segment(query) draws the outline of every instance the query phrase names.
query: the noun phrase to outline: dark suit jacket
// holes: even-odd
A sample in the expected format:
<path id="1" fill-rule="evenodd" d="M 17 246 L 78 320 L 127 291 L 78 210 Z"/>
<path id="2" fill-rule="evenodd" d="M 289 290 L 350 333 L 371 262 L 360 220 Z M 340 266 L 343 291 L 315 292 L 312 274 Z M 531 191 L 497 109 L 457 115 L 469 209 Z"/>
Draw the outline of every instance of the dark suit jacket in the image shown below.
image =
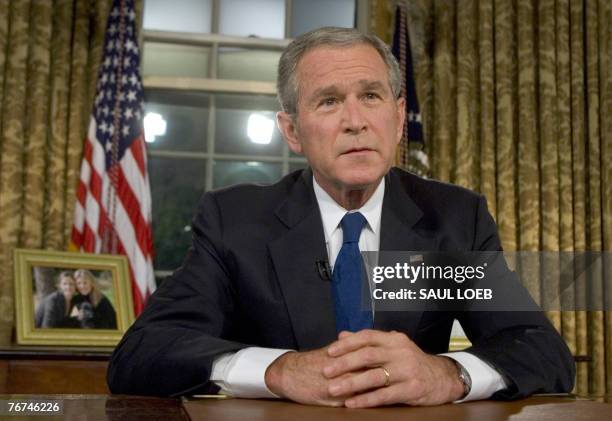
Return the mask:
<path id="1" fill-rule="evenodd" d="M 319 276 L 315 262 L 327 259 L 322 221 L 312 185 L 312 171 L 293 172 L 272 186 L 241 185 L 205 194 L 201 200 L 193 224 L 193 243 L 184 263 L 151 297 L 143 313 L 126 334 L 114 352 L 109 366 L 108 381 L 112 393 L 155 395 L 195 394 L 216 391 L 217 387 L 208 380 L 213 359 L 220 354 L 252 346 L 306 350 L 325 346 L 336 339 L 334 312 L 330 283 Z M 564 342 L 541 312 L 383 312 L 375 314 L 375 329 L 403 331 L 428 353 L 447 352 L 453 318 L 459 319 L 473 345 L 468 351 L 493 365 L 511 385 L 508 389 L 497 393 L 494 397 L 508 399 L 523 397 L 534 392 L 571 391 L 574 379 L 574 362 Z M 381 221 L 380 250 L 501 250 L 495 222 L 487 211 L 484 197 L 459 187 L 421 178 L 398 169 L 392 169 L 385 179 L 386 184 Z"/>

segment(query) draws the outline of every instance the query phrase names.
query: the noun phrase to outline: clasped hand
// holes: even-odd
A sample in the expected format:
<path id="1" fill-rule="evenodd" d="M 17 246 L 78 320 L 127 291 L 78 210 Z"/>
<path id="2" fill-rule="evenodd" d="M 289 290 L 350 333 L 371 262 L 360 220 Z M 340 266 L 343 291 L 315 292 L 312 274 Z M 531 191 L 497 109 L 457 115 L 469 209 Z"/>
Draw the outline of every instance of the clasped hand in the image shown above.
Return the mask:
<path id="1" fill-rule="evenodd" d="M 458 399 L 463 393 L 463 386 L 459 378 L 455 364 L 450 358 L 426 354 L 403 333 L 372 330 L 363 330 L 357 333 L 341 332 L 335 342 L 326 347 L 306 352 L 290 352 L 281 356 L 268 367 L 265 377 L 268 388 L 280 397 L 307 404 L 360 408 L 373 407 L 402 403 L 413 405 L 437 405 Z"/>

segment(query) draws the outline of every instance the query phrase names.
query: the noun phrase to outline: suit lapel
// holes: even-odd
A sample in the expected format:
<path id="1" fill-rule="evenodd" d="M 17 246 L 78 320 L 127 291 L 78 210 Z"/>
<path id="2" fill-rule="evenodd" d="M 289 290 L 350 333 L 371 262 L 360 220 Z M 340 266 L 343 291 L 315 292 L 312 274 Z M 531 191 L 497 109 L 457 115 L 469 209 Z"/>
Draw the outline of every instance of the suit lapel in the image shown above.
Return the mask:
<path id="1" fill-rule="evenodd" d="M 312 172 L 305 169 L 300 180 L 295 183 L 287 199 L 277 210 L 276 215 L 288 228 L 286 234 L 270 243 L 268 247 L 278 278 L 293 328 L 297 345 L 299 350 L 314 349 L 326 345 L 336 339 L 334 307 L 331 292 L 331 280 L 322 279 L 317 268 L 317 262 L 328 260 L 321 217 L 312 186 Z"/>
<path id="2" fill-rule="evenodd" d="M 423 217 L 423 213 L 410 196 L 395 171 L 391 170 L 385 179 L 386 184 L 381 217 L 380 251 L 414 251 L 421 250 L 426 251 L 433 250 L 434 243 L 432 239 L 424 237 L 414 229 L 414 225 Z M 424 310 L 416 307 L 414 311 L 399 310 L 395 311 L 375 311 L 374 328 L 387 331 L 396 330 L 404 332 L 413 337 Z M 384 256 L 380 255 L 379 266 L 394 265 L 395 261 L 385 261 Z"/>
<path id="3" fill-rule="evenodd" d="M 288 228 L 286 234 L 267 245 L 276 271 L 293 328 L 298 349 L 313 349 L 327 345 L 336 339 L 334 307 L 331 290 L 331 281 L 322 279 L 318 272 L 316 262 L 328 260 L 321 217 L 312 186 L 312 171 L 305 170 L 290 192 L 286 200 L 276 211 L 276 215 Z M 398 176 L 392 169 L 384 180 L 386 184 L 381 219 L 380 251 L 401 251 L 434 250 L 434 240 L 421 235 L 414 229 L 414 225 L 422 218 L 423 213 L 409 195 Z M 422 308 L 414 311 L 376 311 L 373 328 L 383 330 L 398 330 L 413 336 L 422 315 Z M 386 264 L 381 260 L 380 265 Z"/>

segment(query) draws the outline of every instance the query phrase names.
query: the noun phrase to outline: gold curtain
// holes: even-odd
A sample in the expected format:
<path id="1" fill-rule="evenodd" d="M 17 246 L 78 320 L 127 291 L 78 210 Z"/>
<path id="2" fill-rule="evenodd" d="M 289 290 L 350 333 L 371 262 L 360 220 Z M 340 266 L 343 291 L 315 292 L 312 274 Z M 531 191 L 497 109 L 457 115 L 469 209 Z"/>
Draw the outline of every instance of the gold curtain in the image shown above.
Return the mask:
<path id="1" fill-rule="evenodd" d="M 17 247 L 63 250 L 67 247 L 72 221 L 76 184 L 78 179 L 82 148 L 95 91 L 96 78 L 101 57 L 106 20 L 111 2 L 88 0 L 0 0 L 0 268 L 0 344 L 10 343 L 13 324 L 13 249 Z"/>
<path id="2" fill-rule="evenodd" d="M 487 197 L 490 210 L 496 219 L 505 251 L 612 251 L 612 1 L 604 0 L 419 0 L 401 2 L 407 7 L 417 85 L 432 176 L 479 191 Z M 577 393 L 600 396 L 612 393 L 612 312 L 596 311 L 548 312 L 551 322 L 561 331 L 573 354 L 591 357 L 590 363 L 578 363 Z M 379 0 L 371 2 L 370 15 L 371 31 L 388 41 L 394 9 L 398 1 Z M 602 281 L 612 277 L 609 258 L 601 270 L 603 278 L 591 280 L 591 287 L 603 302 L 605 292 L 610 305 L 612 292 L 603 288 Z M 526 285 L 537 299 L 546 296 L 546 285 Z"/>

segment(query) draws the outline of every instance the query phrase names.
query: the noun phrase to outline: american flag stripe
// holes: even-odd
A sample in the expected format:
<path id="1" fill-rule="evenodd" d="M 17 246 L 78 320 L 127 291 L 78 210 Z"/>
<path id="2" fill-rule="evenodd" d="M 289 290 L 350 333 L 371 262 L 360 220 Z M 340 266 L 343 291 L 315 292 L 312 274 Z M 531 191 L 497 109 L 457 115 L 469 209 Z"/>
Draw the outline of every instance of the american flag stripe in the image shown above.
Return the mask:
<path id="1" fill-rule="evenodd" d="M 124 198 L 119 194 L 118 196 L 120 200 L 116 202 L 116 217 L 114 223 L 114 230 L 119 242 L 123 247 L 125 253 L 121 253 L 127 255 L 133 270 L 138 273 L 147 273 L 146 264 L 147 266 L 147 258 L 142 251 L 147 245 L 146 241 L 141 242 L 137 241 L 136 228 L 132 223 L 125 205 Z M 135 280 L 143 297 L 146 293 L 148 284 L 144 278 L 139 279 L 141 280 Z M 105 176 L 104 185 L 104 191 L 109 190 L 114 190 L 110 184 L 110 179 Z M 109 214 L 109 210 L 105 209 L 105 214 Z"/>
<path id="2" fill-rule="evenodd" d="M 77 210 L 75 214 L 75 228 L 84 225 L 83 238 L 79 239 L 83 230 L 73 229 L 73 240 L 76 244 L 81 240 L 83 249 L 92 252 L 99 253 L 102 248 L 102 231 L 105 225 L 111 224 L 105 216 L 110 211 L 101 203 L 101 198 L 113 190 L 109 177 L 105 175 L 102 181 L 96 171 L 92 171 L 90 161 L 86 156 L 83 165 L 82 175 L 89 175 L 89 184 L 92 188 L 88 190 L 86 187 L 88 183 L 87 178 L 82 177 L 79 184 L 79 191 L 87 191 L 85 202 L 78 200 Z M 116 196 L 121 200 L 117 201 L 115 226 L 114 230 L 118 238 L 118 253 L 127 255 L 130 262 L 130 272 L 134 268 L 137 273 L 150 273 L 148 279 L 153 279 L 153 273 L 146 268 L 151 264 L 151 253 L 145 256 L 142 251 L 147 249 L 150 238 L 141 234 L 137 241 L 135 228 L 146 226 L 146 222 L 141 217 L 139 210 L 134 205 L 138 202 L 130 188 L 123 187 Z M 136 282 L 139 291 L 135 296 L 135 308 L 143 307 L 141 297 L 147 296 L 149 290 L 153 290 L 155 286 L 145 282 Z M 125 186 L 129 184 L 122 171 L 118 171 L 120 186 Z M 85 223 L 79 222 L 86 214 Z M 97 233 L 90 227 L 98 227 Z M 132 247 L 125 247 L 124 244 L 132 244 Z M 104 210 L 101 218 L 100 209 Z M 100 146 L 94 144 L 94 149 Z M 139 221 L 132 225 L 132 221 Z"/>
<path id="3" fill-rule="evenodd" d="M 129 151 L 130 151 L 131 155 L 130 159 L 133 159 L 135 164 L 136 164 L 142 178 L 147 179 L 146 164 L 146 151 L 144 151 L 142 147 L 144 143 L 138 142 L 134 142 L 130 147 Z M 122 162 L 122 166 L 125 166 L 123 160 Z M 144 133 L 139 134 L 144 137 Z"/>
<path id="4" fill-rule="evenodd" d="M 130 171 L 129 177 L 126 177 L 121 167 L 117 173 L 118 178 L 117 182 L 119 189 L 115 190 L 112 186 L 110 178 L 106 172 L 101 180 L 97 170 L 92 170 L 92 158 L 105 154 L 98 142 L 88 142 L 89 149 L 94 151 L 91 155 L 86 152 L 83 167 L 84 175 L 89 177 L 82 177 L 79 188 L 80 192 L 82 184 L 87 192 L 84 208 L 87 209 L 86 226 L 99 228 L 96 237 L 94 252 L 100 252 L 104 223 L 100 223 L 100 208 L 105 216 L 111 211 L 103 204 L 102 197 L 115 196 L 119 199 L 116 204 L 117 217 L 114 224 L 116 233 L 123 244 L 134 244 L 140 247 L 126 247 L 131 262 L 141 270 L 145 267 L 145 258 L 141 250 L 147 250 L 149 238 L 142 230 L 147 224 L 140 211 L 137 199 L 129 185 L 137 183 L 144 186 L 144 181 L 140 175 L 139 171 Z M 138 284 L 142 292 L 146 292 L 145 283 Z M 138 237 L 136 233 L 140 227 L 141 231 Z M 106 217 L 104 222 L 109 223 Z M 84 205 L 80 200 L 79 204 Z M 127 152 L 124 158 L 128 156 Z"/>
<path id="5" fill-rule="evenodd" d="M 75 217 L 72 234 L 73 247 L 86 252 L 120 254 L 127 255 L 136 315 L 141 312 L 147 298 L 155 289 L 153 266 L 153 248 L 151 224 L 151 202 L 143 128 L 143 96 L 141 79 L 138 72 L 139 52 L 135 34 L 135 16 L 133 0 L 114 0 L 107 26 L 104 53 L 100 70 L 95 101 L 85 144 L 75 207 Z"/>
<path id="6" fill-rule="evenodd" d="M 134 305 L 135 311 L 138 315 L 144 307 L 145 302 L 149 295 L 148 292 L 143 295 L 142 291 L 139 285 L 138 285 L 133 281 L 131 285 L 132 289 L 132 294 L 134 301 Z M 118 253 L 123 255 L 127 254 L 123 248 L 123 247 L 120 243 L 118 246 Z M 131 279 L 135 279 L 135 275 L 131 265 L 129 265 L 129 273 Z"/>
<path id="7" fill-rule="evenodd" d="M 91 230 L 91 229 L 88 224 L 84 228 L 83 246 L 82 246 L 84 250 L 91 250 L 95 252 L 97 246 L 96 245 L 100 243 L 99 238 L 95 232 Z"/>
<path id="8" fill-rule="evenodd" d="M 124 202 L 128 201 L 135 204 L 141 203 L 133 191 L 138 191 L 148 186 L 148 181 L 140 172 L 137 167 L 137 163 L 130 149 L 128 149 L 120 165 L 120 171 L 118 172 L 120 176 L 119 183 L 121 195 L 125 194 L 125 198 Z M 150 209 L 151 205 L 150 201 L 143 201 L 142 206 L 135 206 L 130 209 L 135 214 L 131 218 L 134 224 L 142 227 L 146 227 L 146 215 L 142 214 L 143 209 Z M 144 230 L 143 235 L 146 234 L 146 230 Z"/>

